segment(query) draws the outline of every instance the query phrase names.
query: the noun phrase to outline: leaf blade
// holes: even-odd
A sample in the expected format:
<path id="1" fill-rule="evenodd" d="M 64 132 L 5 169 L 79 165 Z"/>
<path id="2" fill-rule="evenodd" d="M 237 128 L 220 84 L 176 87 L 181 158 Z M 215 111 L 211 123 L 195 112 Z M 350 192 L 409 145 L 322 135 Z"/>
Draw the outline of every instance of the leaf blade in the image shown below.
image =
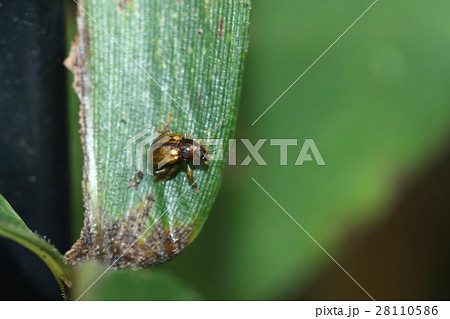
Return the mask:
<path id="1" fill-rule="evenodd" d="M 248 1 L 205 2 L 169 1 L 129 1 L 125 7 L 118 8 L 115 2 L 90 0 L 83 2 L 79 18 L 79 42 L 67 63 L 76 76 L 77 89 L 82 105 L 82 137 L 85 156 L 85 177 L 84 188 L 87 210 L 82 238 L 93 250 L 78 244 L 66 255 L 73 264 L 87 258 L 96 258 L 112 264 L 118 256 L 124 255 L 116 266 L 121 267 L 145 267 L 165 262 L 181 252 L 198 234 L 219 191 L 225 160 L 214 161 L 207 169 L 197 169 L 194 173 L 201 191 L 200 196 L 190 190 L 187 176 L 183 171 L 164 184 L 156 182 L 146 174 L 134 190 L 129 186 L 136 173 L 136 167 L 125 167 L 127 141 L 146 128 L 150 130 L 165 123 L 168 116 L 172 114 L 171 130 L 177 133 L 190 133 L 196 138 L 209 138 L 213 130 L 218 127 L 216 137 L 222 139 L 226 150 L 228 140 L 233 134 L 237 116 L 237 102 L 239 98 L 244 56 L 246 51 L 250 6 Z M 158 247 L 152 251 L 148 247 L 156 243 Z M 138 239 L 136 247 L 131 238 Z M 140 147 L 147 147 L 151 139 Z M 148 233 L 139 239 L 148 228 Z"/>

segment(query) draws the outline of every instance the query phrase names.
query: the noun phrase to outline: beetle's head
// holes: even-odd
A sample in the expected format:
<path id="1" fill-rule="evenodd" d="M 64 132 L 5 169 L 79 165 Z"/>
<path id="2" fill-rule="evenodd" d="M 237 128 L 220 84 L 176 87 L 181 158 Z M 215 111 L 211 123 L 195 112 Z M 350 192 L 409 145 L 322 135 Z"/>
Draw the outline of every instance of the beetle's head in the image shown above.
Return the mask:
<path id="1" fill-rule="evenodd" d="M 180 147 L 181 155 L 185 160 L 192 160 L 195 164 L 199 164 L 202 162 L 207 163 L 210 159 L 208 155 L 208 153 L 203 146 L 202 146 L 197 142 L 191 139 L 185 139 L 180 143 Z"/>

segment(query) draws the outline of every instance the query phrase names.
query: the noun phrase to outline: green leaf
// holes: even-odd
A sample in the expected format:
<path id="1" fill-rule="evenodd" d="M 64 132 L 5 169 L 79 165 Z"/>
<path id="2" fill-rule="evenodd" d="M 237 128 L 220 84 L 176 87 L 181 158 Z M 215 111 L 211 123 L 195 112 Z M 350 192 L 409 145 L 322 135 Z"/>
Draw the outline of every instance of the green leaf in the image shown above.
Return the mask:
<path id="1" fill-rule="evenodd" d="M 78 37 L 66 64 L 75 74 L 74 87 L 81 101 L 82 138 L 84 151 L 84 194 L 86 210 L 84 227 L 81 238 L 67 254 L 68 260 L 74 263 L 84 259 L 99 259 L 118 267 L 148 267 L 167 261 L 178 254 L 198 235 L 214 202 L 220 186 L 225 162 L 223 158 L 217 157 L 209 166 L 194 170 L 194 176 L 199 186 L 200 194 L 196 194 L 183 170 L 164 184 L 157 182 L 149 174 L 137 179 L 137 167 L 127 165 L 127 141 L 144 129 L 152 130 L 165 124 L 169 115 L 173 117 L 170 125 L 172 132 L 192 135 L 195 139 L 212 137 L 223 140 L 223 150 L 227 149 L 228 139 L 232 137 L 236 123 L 244 56 L 246 52 L 250 10 L 249 0 L 211 1 L 159 0 L 111 1 L 86 0 L 79 2 Z"/>
<path id="2" fill-rule="evenodd" d="M 45 240 L 30 230 L 19 216 L 8 203 L 4 197 L 0 195 L 0 235 L 10 239 L 20 244 L 33 252 L 45 262 L 55 277 L 63 293 L 68 296 L 71 285 L 71 280 L 70 271 L 64 262 L 64 257 L 50 244 Z"/>
<path id="3" fill-rule="evenodd" d="M 182 281 L 166 271 L 160 271 L 147 269 L 136 271 L 125 270 L 107 271 L 97 282 L 96 280 L 106 271 L 106 266 L 96 262 L 84 262 L 75 268 L 75 281 L 73 298 L 77 300 L 128 300 L 132 301 L 159 300 L 201 300 L 200 295 L 190 288 Z"/>

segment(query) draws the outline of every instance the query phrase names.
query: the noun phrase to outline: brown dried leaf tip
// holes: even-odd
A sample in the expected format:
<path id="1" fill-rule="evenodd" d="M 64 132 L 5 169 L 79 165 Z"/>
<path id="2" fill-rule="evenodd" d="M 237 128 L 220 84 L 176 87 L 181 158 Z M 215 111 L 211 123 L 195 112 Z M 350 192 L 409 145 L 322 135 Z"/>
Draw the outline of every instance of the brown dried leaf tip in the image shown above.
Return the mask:
<path id="1" fill-rule="evenodd" d="M 192 240 L 192 226 L 182 226 L 166 227 L 158 217 L 153 216 L 154 222 L 149 216 L 154 203 L 154 198 L 150 195 L 146 201 L 139 204 L 134 212 L 121 219 L 116 219 L 100 229 L 93 229 L 92 224 L 88 217 L 85 221 L 85 225 L 81 233 L 81 237 L 65 255 L 67 262 L 73 265 L 83 261 L 92 259 L 101 260 L 108 265 L 113 265 L 114 268 L 130 268 L 135 269 L 151 267 L 168 261 L 177 256 Z"/>

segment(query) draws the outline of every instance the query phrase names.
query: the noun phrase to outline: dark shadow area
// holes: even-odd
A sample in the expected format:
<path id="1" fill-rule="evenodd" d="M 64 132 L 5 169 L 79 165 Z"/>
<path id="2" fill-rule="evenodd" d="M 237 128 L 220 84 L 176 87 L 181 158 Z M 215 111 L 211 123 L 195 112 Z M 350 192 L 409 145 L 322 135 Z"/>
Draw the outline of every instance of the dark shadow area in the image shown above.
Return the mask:
<path id="1" fill-rule="evenodd" d="M 344 241 L 341 247 L 344 252 L 346 247 L 353 247 L 347 256 L 334 256 L 343 267 L 377 300 L 450 300 L 450 274 L 448 270 L 450 266 L 450 239 L 448 228 L 450 224 L 450 152 L 448 148 L 446 152 L 428 169 L 419 174 L 416 179 L 399 190 L 399 200 L 392 207 L 392 211 L 385 221 L 372 230 L 365 229 L 360 232 L 355 232 Z M 290 295 L 289 300 L 368 300 L 367 295 L 336 265 L 330 260 L 329 264 L 315 281 L 301 293 Z"/>
<path id="2" fill-rule="evenodd" d="M 69 248 L 69 239 L 68 167 L 67 159 L 65 71 L 63 64 L 65 53 L 64 14 L 62 1 L 41 0 L 11 1 L 0 0 L 0 112 L 0 192 L 23 219 L 30 229 L 49 239 L 62 252 Z M 0 279 L 1 285 L 0 300 L 61 300 L 59 288 L 51 273 L 40 259 L 30 252 L 9 240 L 0 237 Z"/>

